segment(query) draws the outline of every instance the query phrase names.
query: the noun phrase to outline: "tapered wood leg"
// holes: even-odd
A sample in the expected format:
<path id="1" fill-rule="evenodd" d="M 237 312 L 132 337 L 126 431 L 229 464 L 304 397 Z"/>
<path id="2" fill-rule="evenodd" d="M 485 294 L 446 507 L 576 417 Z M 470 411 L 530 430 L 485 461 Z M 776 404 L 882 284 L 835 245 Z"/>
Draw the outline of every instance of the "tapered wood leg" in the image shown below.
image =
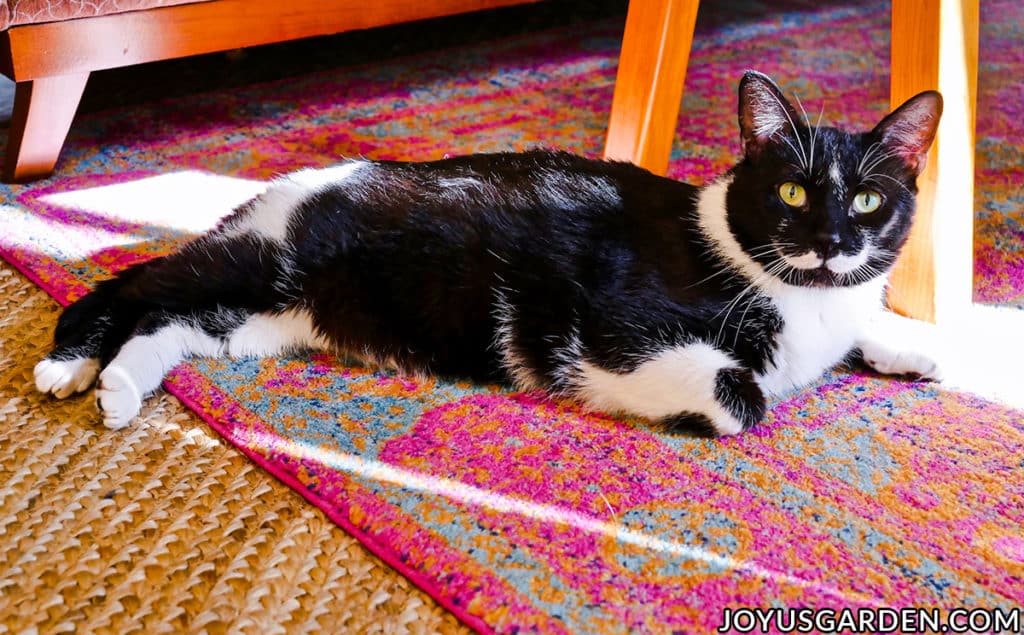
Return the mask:
<path id="1" fill-rule="evenodd" d="M 892 0 L 891 102 L 893 109 L 922 90 L 938 89 L 944 97 L 944 112 L 925 172 L 919 178 L 918 210 L 910 238 L 890 279 L 889 304 L 896 312 L 921 320 L 944 322 L 955 317 L 970 305 L 972 299 L 974 150 L 977 80 L 979 0 Z"/>
<path id="2" fill-rule="evenodd" d="M 27 181 L 48 176 L 52 173 L 85 87 L 89 73 L 72 74 L 17 82 L 13 110 L 3 171 L 4 181 Z"/>
<path id="3" fill-rule="evenodd" d="M 666 172 L 677 123 L 699 0 L 631 0 L 629 7 L 617 74 L 605 152 L 605 158 L 630 161 L 660 175 Z"/>

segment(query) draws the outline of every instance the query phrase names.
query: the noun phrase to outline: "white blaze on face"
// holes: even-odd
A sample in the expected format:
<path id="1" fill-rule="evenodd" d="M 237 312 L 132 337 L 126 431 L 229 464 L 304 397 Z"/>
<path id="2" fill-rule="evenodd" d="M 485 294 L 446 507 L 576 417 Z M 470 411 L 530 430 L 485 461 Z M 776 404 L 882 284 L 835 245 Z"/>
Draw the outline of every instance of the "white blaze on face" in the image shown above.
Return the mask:
<path id="1" fill-rule="evenodd" d="M 829 170 L 829 177 L 833 184 L 838 198 L 845 201 L 846 195 L 846 188 L 842 172 L 838 162 L 833 161 L 830 165 Z"/>
<path id="2" fill-rule="evenodd" d="M 816 269 L 822 265 L 823 260 L 815 251 L 811 250 L 799 256 L 794 256 L 786 254 L 782 256 L 786 263 L 797 269 Z"/>
<path id="3" fill-rule="evenodd" d="M 787 264 L 797 269 L 811 270 L 819 268 L 823 264 L 832 272 L 838 274 L 846 274 L 862 266 L 868 261 L 871 244 L 867 243 L 857 254 L 838 254 L 825 261 L 817 253 L 812 250 L 798 256 L 783 254 L 783 258 Z"/>
<path id="4" fill-rule="evenodd" d="M 869 252 L 871 247 L 871 243 L 866 243 L 857 254 L 839 254 L 829 259 L 826 263 L 826 267 L 833 272 L 839 274 L 843 274 L 851 272 L 857 269 L 866 263 L 869 257 Z"/>

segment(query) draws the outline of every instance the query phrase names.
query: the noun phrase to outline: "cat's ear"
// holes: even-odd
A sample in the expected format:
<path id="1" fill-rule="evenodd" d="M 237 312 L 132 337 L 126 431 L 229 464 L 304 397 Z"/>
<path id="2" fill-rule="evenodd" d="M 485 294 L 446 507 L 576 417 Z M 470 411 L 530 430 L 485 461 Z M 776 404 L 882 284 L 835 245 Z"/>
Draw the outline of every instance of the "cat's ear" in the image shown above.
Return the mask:
<path id="1" fill-rule="evenodd" d="M 769 140 L 787 130 L 792 131 L 800 120 L 796 111 L 776 84 L 767 76 L 755 71 L 747 71 L 742 79 L 739 88 L 739 123 L 745 156 L 755 158 L 760 154 Z"/>
<path id="2" fill-rule="evenodd" d="M 943 108 L 943 99 L 937 91 L 925 91 L 911 98 L 881 121 L 872 131 L 872 135 L 879 139 L 887 150 L 902 158 L 915 174 L 920 175 L 926 164 L 928 151 L 934 139 Z"/>

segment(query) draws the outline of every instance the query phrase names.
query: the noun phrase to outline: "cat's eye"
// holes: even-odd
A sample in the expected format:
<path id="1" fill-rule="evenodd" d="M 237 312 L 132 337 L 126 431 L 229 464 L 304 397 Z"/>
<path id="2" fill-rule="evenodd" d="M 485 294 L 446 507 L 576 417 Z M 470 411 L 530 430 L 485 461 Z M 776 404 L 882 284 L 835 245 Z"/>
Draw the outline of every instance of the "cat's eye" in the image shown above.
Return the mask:
<path id="1" fill-rule="evenodd" d="M 804 187 L 794 182 L 785 182 L 780 185 L 778 189 L 778 193 L 782 201 L 787 205 L 796 208 L 803 207 L 807 200 L 807 194 Z"/>
<path id="2" fill-rule="evenodd" d="M 855 196 L 853 202 L 853 207 L 856 212 L 860 214 L 868 214 L 878 210 L 882 203 L 881 195 L 872 190 L 861 190 Z"/>

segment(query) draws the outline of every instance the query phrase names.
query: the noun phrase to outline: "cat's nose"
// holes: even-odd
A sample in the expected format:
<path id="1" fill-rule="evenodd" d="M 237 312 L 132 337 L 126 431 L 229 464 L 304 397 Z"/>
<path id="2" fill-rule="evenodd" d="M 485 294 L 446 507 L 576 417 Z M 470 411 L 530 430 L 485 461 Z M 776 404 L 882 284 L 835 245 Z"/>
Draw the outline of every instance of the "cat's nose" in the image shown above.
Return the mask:
<path id="1" fill-rule="evenodd" d="M 816 237 L 816 251 L 825 261 L 838 254 L 840 250 L 841 237 L 838 232 L 820 232 Z"/>

